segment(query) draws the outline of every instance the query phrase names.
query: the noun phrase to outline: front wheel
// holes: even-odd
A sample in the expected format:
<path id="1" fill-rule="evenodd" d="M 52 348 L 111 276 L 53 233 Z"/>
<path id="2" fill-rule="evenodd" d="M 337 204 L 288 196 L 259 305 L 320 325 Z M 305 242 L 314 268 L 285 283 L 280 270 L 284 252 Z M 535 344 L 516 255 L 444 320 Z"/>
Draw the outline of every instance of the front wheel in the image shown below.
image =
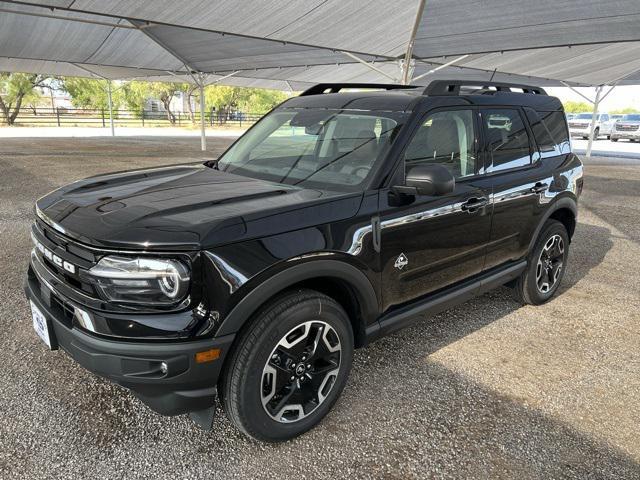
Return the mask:
<path id="1" fill-rule="evenodd" d="M 315 426 L 329 411 L 340 395 L 346 383 L 351 367 L 354 345 L 353 335 L 349 319 L 340 305 L 328 296 L 308 289 L 288 293 L 272 301 L 257 317 L 240 338 L 222 379 L 222 394 L 225 411 L 234 425 L 247 435 L 255 439 L 270 442 L 284 441 L 300 435 Z"/>
<path id="2" fill-rule="evenodd" d="M 544 303 L 550 299 L 557 290 L 564 275 L 566 269 L 569 247 L 569 237 L 565 227 L 560 221 L 550 219 L 544 225 L 529 257 L 527 268 L 517 280 L 514 287 L 514 293 L 517 299 L 523 303 L 536 305 Z"/>

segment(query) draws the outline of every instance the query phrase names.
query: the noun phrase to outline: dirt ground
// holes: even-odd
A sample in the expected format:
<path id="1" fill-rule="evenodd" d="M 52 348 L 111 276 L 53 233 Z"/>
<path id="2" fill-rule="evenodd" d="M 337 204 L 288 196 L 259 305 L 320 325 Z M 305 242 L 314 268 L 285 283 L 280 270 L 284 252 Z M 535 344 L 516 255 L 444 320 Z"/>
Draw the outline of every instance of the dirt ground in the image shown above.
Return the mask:
<path id="1" fill-rule="evenodd" d="M 542 307 L 521 307 L 505 287 L 424 321 L 357 352 L 351 377 L 342 399 L 318 428 L 294 441 L 274 446 L 252 442 L 234 430 L 220 410 L 213 432 L 202 432 L 185 417 L 170 418 L 157 416 L 126 391 L 85 371 L 62 352 L 48 352 L 34 333 L 22 286 L 30 249 L 29 229 L 35 199 L 62 184 L 98 173 L 216 157 L 232 138 L 208 138 L 210 151 L 202 155 L 197 138 L 102 138 L 0 139 L 0 364 L 0 478 L 377 478 L 556 478 L 631 479 L 640 477 L 640 162 L 592 159 L 587 166 L 578 228 L 571 246 L 568 269 L 559 296 Z"/>

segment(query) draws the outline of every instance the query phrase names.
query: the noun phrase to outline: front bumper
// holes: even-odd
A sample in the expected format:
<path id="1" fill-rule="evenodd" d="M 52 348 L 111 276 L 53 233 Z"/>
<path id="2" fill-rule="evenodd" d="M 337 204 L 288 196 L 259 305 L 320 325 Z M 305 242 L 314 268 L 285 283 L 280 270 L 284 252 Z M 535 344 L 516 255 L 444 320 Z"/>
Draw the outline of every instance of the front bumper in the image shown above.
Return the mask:
<path id="1" fill-rule="evenodd" d="M 640 130 L 630 131 L 620 131 L 614 130 L 611 135 L 611 138 L 618 139 L 627 139 L 640 140 Z"/>
<path id="2" fill-rule="evenodd" d="M 30 274 L 25 283 L 25 294 L 45 314 L 52 339 L 52 348 L 62 348 L 83 367 L 130 390 L 154 411 L 164 415 L 175 415 L 204 410 L 214 406 L 217 382 L 225 356 L 233 341 L 234 334 L 218 338 L 176 342 L 108 340 L 85 332 L 65 321 L 50 300 L 52 294 L 59 295 Z M 219 357 L 215 360 L 203 363 L 196 363 L 195 353 L 215 348 L 220 349 Z M 166 363 L 166 373 L 160 366 Z"/>
<path id="3" fill-rule="evenodd" d="M 575 128 L 575 127 L 569 129 L 570 134 L 572 137 L 575 136 L 583 137 L 584 136 L 588 136 L 590 133 L 590 128 L 580 129 L 582 128 Z"/>

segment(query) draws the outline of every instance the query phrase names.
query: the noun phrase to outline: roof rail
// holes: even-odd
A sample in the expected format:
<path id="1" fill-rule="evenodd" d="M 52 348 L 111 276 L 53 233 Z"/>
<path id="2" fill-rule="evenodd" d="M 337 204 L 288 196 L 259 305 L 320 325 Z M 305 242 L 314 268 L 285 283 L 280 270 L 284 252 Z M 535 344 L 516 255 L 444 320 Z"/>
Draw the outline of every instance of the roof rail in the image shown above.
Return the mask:
<path id="1" fill-rule="evenodd" d="M 415 89 L 416 86 L 397 84 L 387 84 L 365 83 L 321 83 L 313 86 L 302 92 L 299 96 L 307 96 L 328 93 L 336 93 L 341 90 L 350 88 L 359 89 L 381 89 L 385 90 L 408 89 Z"/>
<path id="2" fill-rule="evenodd" d="M 422 94 L 434 96 L 459 95 L 462 87 L 478 87 L 476 93 L 484 93 L 493 91 L 488 88 L 493 86 L 496 92 L 513 92 L 513 89 L 520 89 L 523 93 L 543 95 L 548 95 L 543 88 L 529 85 L 487 81 L 483 80 L 433 80 L 424 90 Z"/>

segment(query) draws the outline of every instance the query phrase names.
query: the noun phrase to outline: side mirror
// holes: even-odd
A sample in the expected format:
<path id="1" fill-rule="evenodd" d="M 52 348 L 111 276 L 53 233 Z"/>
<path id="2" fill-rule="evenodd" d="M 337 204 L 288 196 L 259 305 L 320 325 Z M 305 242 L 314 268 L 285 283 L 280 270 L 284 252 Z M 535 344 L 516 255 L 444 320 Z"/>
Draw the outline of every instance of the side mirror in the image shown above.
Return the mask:
<path id="1" fill-rule="evenodd" d="M 455 187 L 455 178 L 446 168 L 441 165 L 433 164 L 435 165 L 421 165 L 415 166 L 409 169 L 406 175 L 405 186 L 398 187 L 394 187 L 398 193 L 408 194 L 431 195 L 444 195 L 453 192 Z"/>

